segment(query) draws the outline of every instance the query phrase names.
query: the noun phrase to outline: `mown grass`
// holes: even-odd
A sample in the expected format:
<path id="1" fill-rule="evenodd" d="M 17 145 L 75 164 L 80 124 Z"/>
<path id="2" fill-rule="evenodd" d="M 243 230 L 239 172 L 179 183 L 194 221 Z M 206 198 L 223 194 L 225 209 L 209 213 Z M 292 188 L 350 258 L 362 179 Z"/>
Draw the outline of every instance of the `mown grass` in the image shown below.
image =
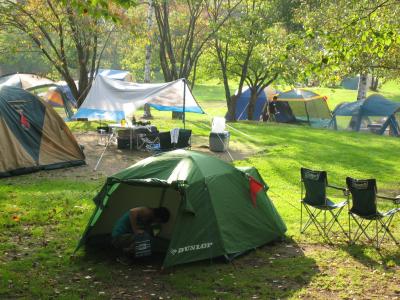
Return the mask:
<path id="1" fill-rule="evenodd" d="M 200 298 L 206 299 L 291 298 L 320 299 L 325 298 L 400 298 L 400 250 L 388 242 L 379 253 L 372 246 L 359 243 L 349 247 L 343 235 L 338 234 L 333 237 L 335 245 L 327 245 L 312 227 L 304 236 L 299 233 L 299 170 L 301 166 L 329 171 L 329 181 L 333 184 L 343 186 L 347 175 L 362 178 L 377 177 L 379 191 L 389 195 L 400 194 L 400 170 L 398 166 L 400 139 L 367 134 L 313 129 L 303 126 L 243 122 L 230 125 L 248 135 L 243 135 L 231 129 L 232 143 L 243 149 L 252 148 L 258 152 L 245 160 L 235 162 L 236 165 L 251 165 L 256 166 L 270 187 L 268 193 L 288 226 L 287 241 L 265 246 L 241 257 L 228 264 L 217 259 L 179 266 L 158 272 L 162 257 L 138 262 L 128 266 L 116 262 L 115 256 L 106 249 L 93 253 L 78 252 L 76 257 L 70 258 L 83 231 L 94 206 L 91 199 L 99 189 L 104 178 L 89 180 L 80 178 L 60 179 L 51 177 L 51 172 L 39 173 L 4 179 L 0 182 L 0 298 L 50 299 L 84 299 L 113 298 L 177 299 Z M 223 102 L 204 98 L 201 103 L 209 115 L 188 114 L 187 127 L 192 129 L 195 137 L 207 138 L 211 115 L 223 115 L 224 109 Z M 181 120 L 170 120 L 170 113 L 153 112 L 155 118 L 152 122 L 162 130 L 181 126 Z M 75 132 L 97 127 L 98 123 L 85 124 L 77 122 L 69 124 Z M 400 238 L 400 219 L 398 215 L 391 230 Z M 389 209 L 390 204 L 380 203 L 380 210 Z M 341 194 L 333 193 L 335 199 L 341 198 Z M 347 219 L 345 213 L 340 220 L 345 223 Z"/>

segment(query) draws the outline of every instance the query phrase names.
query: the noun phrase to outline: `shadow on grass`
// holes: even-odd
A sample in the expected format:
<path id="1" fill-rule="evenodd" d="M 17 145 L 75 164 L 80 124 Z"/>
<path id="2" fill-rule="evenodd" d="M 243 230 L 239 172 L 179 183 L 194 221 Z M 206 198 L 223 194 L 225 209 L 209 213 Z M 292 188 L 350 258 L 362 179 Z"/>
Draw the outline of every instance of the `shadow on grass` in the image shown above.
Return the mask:
<path id="1" fill-rule="evenodd" d="M 122 264 L 117 261 L 118 254 L 110 248 L 92 251 L 88 248 L 83 256 L 78 259 L 75 263 L 95 266 L 103 271 L 107 270 L 116 274 L 129 271 L 129 277 L 138 282 L 143 282 L 143 275 L 152 282 L 164 287 L 164 292 L 160 291 L 156 294 L 165 295 L 168 290 L 169 295 L 178 297 L 201 298 L 250 298 L 255 296 L 261 298 L 287 298 L 299 292 L 308 285 L 314 276 L 319 273 L 315 260 L 306 256 L 300 246 L 291 240 L 285 242 L 269 244 L 241 256 L 228 263 L 222 258 L 216 258 L 175 266 L 159 272 L 164 258 L 162 254 L 154 255 L 148 258 L 131 260 L 128 264 Z M 119 285 L 130 292 L 132 280 L 126 282 L 120 277 Z"/>
<path id="2" fill-rule="evenodd" d="M 369 245 L 354 244 L 352 245 L 343 245 L 340 249 L 348 253 L 352 257 L 359 262 L 367 267 L 371 268 L 382 267 L 388 271 L 393 270 L 395 273 L 395 269 L 392 268 L 400 265 L 400 251 L 389 251 L 384 249 L 378 250 L 373 247 Z"/>

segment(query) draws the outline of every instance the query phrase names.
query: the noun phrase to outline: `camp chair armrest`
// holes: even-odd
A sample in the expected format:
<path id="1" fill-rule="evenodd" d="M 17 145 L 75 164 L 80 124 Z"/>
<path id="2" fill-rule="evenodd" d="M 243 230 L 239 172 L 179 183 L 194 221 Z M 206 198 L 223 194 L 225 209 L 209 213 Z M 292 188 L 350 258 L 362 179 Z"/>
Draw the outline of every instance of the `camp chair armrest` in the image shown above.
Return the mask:
<path id="1" fill-rule="evenodd" d="M 382 199 L 392 201 L 394 201 L 395 204 L 400 204 L 400 195 L 393 197 L 385 196 L 377 194 L 376 197 Z"/>
<path id="2" fill-rule="evenodd" d="M 348 189 L 346 188 L 336 186 L 332 185 L 327 185 L 327 187 L 342 191 L 345 196 L 346 196 L 350 193 L 348 193 Z"/>

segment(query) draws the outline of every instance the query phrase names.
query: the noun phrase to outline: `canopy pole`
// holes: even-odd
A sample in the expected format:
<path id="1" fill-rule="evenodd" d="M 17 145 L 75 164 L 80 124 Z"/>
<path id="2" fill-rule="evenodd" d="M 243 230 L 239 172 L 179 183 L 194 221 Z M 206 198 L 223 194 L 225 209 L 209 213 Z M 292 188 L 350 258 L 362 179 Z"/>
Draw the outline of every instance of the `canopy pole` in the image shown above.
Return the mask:
<path id="1" fill-rule="evenodd" d="M 306 101 L 304 101 L 305 111 L 307 116 L 307 120 L 310 127 L 311 125 L 309 115 L 307 107 Z"/>
<path id="2" fill-rule="evenodd" d="M 186 94 L 186 80 L 187 79 L 183 78 L 183 84 L 184 82 L 183 87 L 183 115 L 182 117 L 184 129 L 186 129 L 185 114 L 185 110 Z"/>

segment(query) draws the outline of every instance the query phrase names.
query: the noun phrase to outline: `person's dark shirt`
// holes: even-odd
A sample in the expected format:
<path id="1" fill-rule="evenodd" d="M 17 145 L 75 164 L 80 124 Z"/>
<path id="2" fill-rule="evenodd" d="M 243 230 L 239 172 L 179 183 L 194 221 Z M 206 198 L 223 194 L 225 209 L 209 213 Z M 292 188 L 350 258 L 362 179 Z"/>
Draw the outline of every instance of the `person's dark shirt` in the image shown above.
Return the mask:
<path id="1" fill-rule="evenodd" d="M 270 103 L 269 101 L 268 107 L 269 113 L 272 114 L 276 114 L 277 110 L 276 105 L 276 101 L 271 101 Z"/>

